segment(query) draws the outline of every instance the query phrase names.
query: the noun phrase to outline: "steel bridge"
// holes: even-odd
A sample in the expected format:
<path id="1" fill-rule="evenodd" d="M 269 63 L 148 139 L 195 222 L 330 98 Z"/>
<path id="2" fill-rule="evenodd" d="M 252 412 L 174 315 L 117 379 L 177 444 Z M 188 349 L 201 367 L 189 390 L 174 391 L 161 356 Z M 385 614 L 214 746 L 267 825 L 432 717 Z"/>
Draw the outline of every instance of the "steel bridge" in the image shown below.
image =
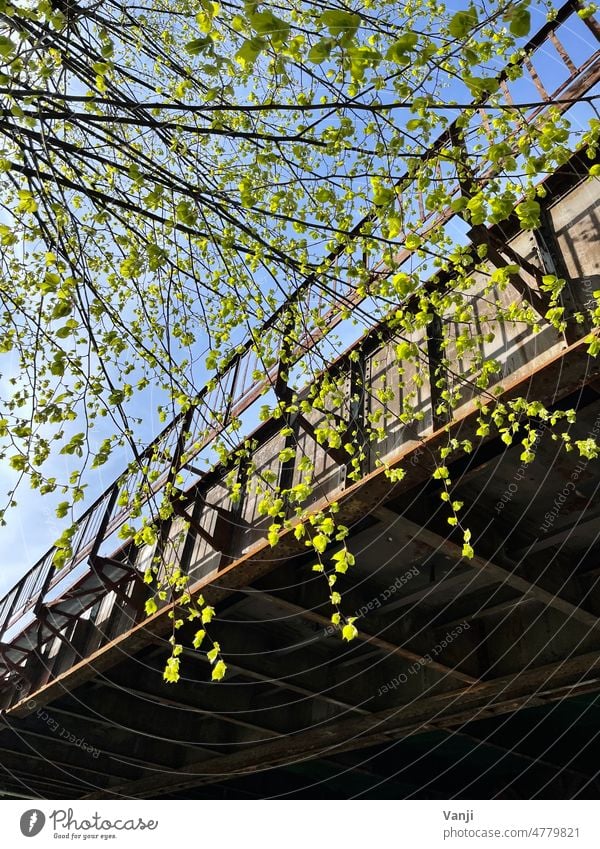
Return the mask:
<path id="1" fill-rule="evenodd" d="M 335 498 L 357 563 L 344 578 L 344 606 L 359 613 L 359 639 L 344 644 L 329 622 L 329 606 L 302 542 L 287 532 L 274 550 L 264 540 L 269 517 L 260 516 L 255 493 L 232 504 L 225 481 L 240 459 L 202 471 L 197 464 L 232 421 L 258 408 L 265 390 L 281 385 L 281 363 L 262 373 L 252 342 L 243 345 L 188 412 L 178 417 L 79 519 L 69 562 L 56 571 L 53 548 L 0 600 L 0 793 L 44 798 L 340 796 L 467 798 L 598 795 L 596 738 L 600 731 L 599 460 L 580 460 L 560 450 L 549 429 L 540 436 L 537 462 L 524 468 L 520 446 L 506 446 L 498 437 L 477 438 L 477 396 L 471 391 L 449 423 L 435 413 L 439 349 L 430 333 L 426 346 L 431 377 L 410 400 L 423 415 L 417 427 L 404 427 L 400 416 L 411 384 L 410 364 L 399 379 L 393 335 L 376 325 L 328 368 L 346 380 L 348 429 L 359 440 L 369 414 L 381 409 L 386 437 L 367 447 L 359 481 L 348 478 L 348 456 L 315 441 L 320 413 L 296 417 L 291 438 L 280 435 L 280 422 L 269 419 L 251 433 L 255 468 L 271 470 L 283 487 L 301 480 L 295 460 L 279 460 L 282 449 L 293 444 L 314 461 L 318 485 L 308 509 L 316 512 Z M 586 176 L 592 161 L 581 151 L 546 178 L 541 227 L 522 233 L 516 216 L 492 228 L 473 227 L 469 238 L 487 246 L 491 266 L 517 262 L 521 270 L 497 296 L 506 305 L 525 296 L 543 316 L 542 274 L 557 274 L 567 280 L 564 305 L 570 317 L 600 288 L 599 182 Z M 578 409 L 572 440 L 600 435 L 600 362 L 587 355 L 589 328 L 570 319 L 562 335 L 548 324 L 537 334 L 500 322 L 484 353 L 502 361 L 501 399 L 527 395 L 555 409 Z M 171 687 L 161 679 L 172 627 L 169 602 L 146 618 L 143 571 L 157 553 L 180 564 L 196 593 L 218 608 L 212 635 L 223 644 L 229 671 L 223 683 L 214 686 L 204 654 L 185 648 L 181 682 Z M 593 15 L 582 22 L 572 1 L 529 42 L 524 67 L 542 102 L 528 111 L 526 121 L 543 120 L 551 106 L 565 112 L 594 92 L 600 79 L 600 50 L 571 54 L 562 35 L 582 26 L 598 42 L 600 29 Z M 133 495 L 142 477 L 152 480 L 149 503 L 179 474 L 187 481 L 179 514 L 163 522 L 157 544 L 137 546 L 117 533 L 131 516 Z M 466 560 L 440 506 L 433 457 L 450 435 L 477 445 L 472 455 L 455 451 L 448 460 L 456 499 L 463 501 L 477 556 Z M 296 296 L 321 305 L 329 329 L 338 321 L 340 301 L 357 307 L 362 297 L 349 287 L 324 295 L 316 277 L 309 277 Z M 416 192 L 424 229 L 452 220 L 452 210 L 429 212 Z M 318 344 L 325 330 L 298 341 L 297 357 Z M 265 323 L 264 332 L 281 329 L 284 306 Z M 407 473 L 392 484 L 380 462 Z M 494 168 L 483 160 L 479 177 L 492 177 Z M 555 58 L 551 80 L 546 79 L 549 49 Z M 435 144 L 453 139 L 453 124 Z M 506 75 L 500 75 L 507 99 L 512 95 Z"/>

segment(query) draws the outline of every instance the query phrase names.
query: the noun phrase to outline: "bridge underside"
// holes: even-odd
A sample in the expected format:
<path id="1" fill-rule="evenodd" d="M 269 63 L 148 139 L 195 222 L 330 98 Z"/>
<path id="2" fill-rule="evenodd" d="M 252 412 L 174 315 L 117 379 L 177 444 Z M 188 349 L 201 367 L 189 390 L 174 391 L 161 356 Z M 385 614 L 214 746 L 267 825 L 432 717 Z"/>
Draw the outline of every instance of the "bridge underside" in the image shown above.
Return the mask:
<path id="1" fill-rule="evenodd" d="M 168 651 L 169 620 L 140 625 L 3 713 L 0 747 L 3 792 L 52 798 L 161 797 L 235 798 L 277 796 L 472 798 L 594 797 L 598 794 L 596 740 L 600 730 L 600 615 L 597 494 L 600 460 L 571 459 L 547 431 L 540 438 L 537 462 L 525 467 L 520 458 L 521 448 L 493 440 L 449 465 L 478 556 L 466 561 L 447 524 L 435 481 L 419 482 L 423 447 L 406 456 L 407 479 L 382 495 L 380 475 L 347 500 L 353 514 L 350 544 L 357 563 L 342 579 L 345 610 L 361 612 L 358 639 L 346 644 L 329 626 L 330 610 L 320 575 L 311 572 L 311 555 L 288 556 L 279 563 L 246 564 L 246 580 L 218 604 L 214 638 L 220 639 L 230 671 L 223 684 L 210 684 L 207 660 L 192 650 L 184 650 L 181 682 L 164 684 L 161 674 Z M 572 439 L 583 439 L 600 430 L 600 385 L 592 372 L 556 406 L 580 408 Z M 576 344 L 537 374 L 551 388 L 559 374 L 564 387 L 584 348 Z M 459 431 L 468 438 L 471 426 L 467 418 Z M 190 646 L 193 622 L 181 641 Z"/>

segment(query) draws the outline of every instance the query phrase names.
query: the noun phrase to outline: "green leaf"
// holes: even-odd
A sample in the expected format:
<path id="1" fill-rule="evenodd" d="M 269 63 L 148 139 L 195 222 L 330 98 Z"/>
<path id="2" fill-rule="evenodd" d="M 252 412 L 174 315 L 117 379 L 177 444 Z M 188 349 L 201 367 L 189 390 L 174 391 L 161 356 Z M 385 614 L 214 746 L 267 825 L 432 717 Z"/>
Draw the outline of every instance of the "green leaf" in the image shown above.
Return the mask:
<path id="1" fill-rule="evenodd" d="M 67 454 L 72 455 L 74 454 L 81 457 L 83 453 L 83 448 L 86 436 L 83 432 L 73 435 L 72 437 L 66 445 L 60 450 L 60 454 Z"/>
<path id="2" fill-rule="evenodd" d="M 255 13 L 249 16 L 249 21 L 254 30 L 261 36 L 265 35 L 270 36 L 272 43 L 276 46 L 283 46 L 288 39 L 290 30 L 290 25 L 282 19 L 274 15 L 271 11 L 266 10 L 261 12 Z"/>
<path id="3" fill-rule="evenodd" d="M 155 543 L 157 538 L 155 529 L 151 525 L 146 525 L 143 529 L 141 533 L 141 540 L 144 544 L 152 546 Z"/>
<path id="4" fill-rule="evenodd" d="M 386 55 L 386 59 L 400 64 L 407 64 L 410 60 L 409 53 L 413 52 L 417 45 L 420 36 L 413 32 L 407 32 L 394 42 L 388 49 Z"/>
<path id="5" fill-rule="evenodd" d="M 16 47 L 15 43 L 11 39 L 6 36 L 0 36 L 0 56 L 7 58 L 15 51 Z"/>
<path id="6" fill-rule="evenodd" d="M 210 623 L 214 616 L 215 612 L 214 608 L 210 606 L 207 606 L 203 608 L 201 617 L 203 625 L 204 624 Z"/>
<path id="7" fill-rule="evenodd" d="M 403 222 L 400 216 L 391 214 L 387 216 L 386 220 L 388 231 L 387 236 L 389 239 L 393 239 L 401 233 L 403 228 Z"/>
<path id="8" fill-rule="evenodd" d="M 465 76 L 464 80 L 470 91 L 473 96 L 477 97 L 483 94 L 493 94 L 499 89 L 500 83 L 496 77 L 481 77 Z"/>
<path id="9" fill-rule="evenodd" d="M 267 45 L 266 40 L 257 36 L 250 39 L 245 40 L 240 48 L 235 55 L 235 59 L 245 72 L 251 70 L 256 60 L 262 51 Z"/>
<path id="10" fill-rule="evenodd" d="M 388 187 L 383 184 L 379 178 L 371 178 L 371 184 L 373 195 L 372 200 L 375 205 L 380 206 L 385 206 L 392 203 L 396 197 L 396 193 L 393 187 Z"/>
<path id="11" fill-rule="evenodd" d="M 475 9 L 468 9 L 470 10 L 457 12 L 452 18 L 448 27 L 448 31 L 451 36 L 458 39 L 470 35 L 472 31 L 478 24 L 478 17 Z"/>
<path id="12" fill-rule="evenodd" d="M 62 518 L 67 515 L 71 505 L 68 501 L 63 501 L 58 504 L 55 511 L 57 517 Z"/>
<path id="13" fill-rule="evenodd" d="M 599 452 L 599 447 L 594 438 L 586 438 L 588 439 L 575 441 L 575 444 L 579 450 L 581 456 L 585 457 L 589 460 L 598 458 Z"/>
<path id="14" fill-rule="evenodd" d="M 212 671 L 211 677 L 213 681 L 221 681 L 227 671 L 227 667 L 223 660 L 219 660 L 214 667 Z"/>
<path id="15" fill-rule="evenodd" d="M 600 352 L 600 339 L 595 336 L 588 336 L 585 340 L 588 344 L 587 352 L 589 356 L 597 357 Z"/>
<path id="16" fill-rule="evenodd" d="M 322 532 L 328 536 L 334 533 L 335 527 L 334 520 L 330 517 L 326 517 L 320 522 L 319 527 Z"/>
<path id="17" fill-rule="evenodd" d="M 114 44 L 111 40 L 105 43 L 101 48 L 101 55 L 105 58 L 111 58 L 114 53 Z"/>
<path id="18" fill-rule="evenodd" d="M 356 627 L 352 623 L 348 623 L 343 627 L 342 632 L 342 636 L 344 640 L 349 641 L 353 640 L 358 635 L 358 631 Z"/>
<path id="19" fill-rule="evenodd" d="M 217 642 L 215 642 L 212 649 L 207 652 L 207 658 L 210 663 L 214 663 L 217 658 L 220 651 L 220 644 Z"/>
<path id="20" fill-rule="evenodd" d="M 326 550 L 329 541 L 328 537 L 323 534 L 318 533 L 314 536 L 312 540 L 312 544 L 314 548 L 317 552 L 322 553 Z"/>
<path id="21" fill-rule="evenodd" d="M 413 354 L 413 349 L 411 343 L 407 342 L 401 342 L 396 347 L 396 354 L 399 360 L 405 360 Z"/>
<path id="22" fill-rule="evenodd" d="M 192 227 L 196 223 L 197 215 L 195 208 L 191 202 L 187 201 L 180 201 L 176 207 L 176 216 L 179 221 L 187 226 Z"/>
<path id="23" fill-rule="evenodd" d="M 158 608 L 156 602 L 153 598 L 151 598 L 146 600 L 145 605 L 145 609 L 146 615 L 150 616 L 157 612 Z"/>
<path id="24" fill-rule="evenodd" d="M 37 211 L 38 205 L 33 196 L 32 192 L 28 190 L 18 190 L 19 202 L 17 206 L 17 211 L 29 213 L 33 213 Z"/>
<path id="25" fill-rule="evenodd" d="M 196 632 L 193 641 L 193 645 L 197 650 L 200 646 L 206 634 L 205 629 L 201 629 Z"/>
<path id="26" fill-rule="evenodd" d="M 316 64 L 320 64 L 328 59 L 334 46 L 334 40 L 330 39 L 322 39 L 315 44 L 310 50 L 307 57 L 309 62 Z"/>
<path id="27" fill-rule="evenodd" d="M 163 674 L 163 679 L 169 683 L 176 683 L 180 677 L 179 673 L 180 659 L 177 657 L 172 656 L 167 661 Z"/>
<path id="28" fill-rule="evenodd" d="M 337 573 L 346 573 L 349 566 L 355 565 L 355 559 L 353 554 L 344 548 L 333 555 L 332 559 L 334 563 L 334 568 Z"/>
<path id="29" fill-rule="evenodd" d="M 583 20 L 587 19 L 594 15 L 598 8 L 595 3 L 591 3 L 583 8 L 579 9 L 577 13 L 579 17 Z"/>
<path id="30" fill-rule="evenodd" d="M 267 537 L 269 543 L 271 547 L 275 547 L 279 540 L 279 533 L 281 525 L 277 523 L 273 523 L 269 528 Z"/>
<path id="31" fill-rule="evenodd" d="M 321 25 L 327 28 L 333 37 L 343 35 L 351 38 L 356 34 L 361 22 L 360 15 L 339 10 L 327 10 L 321 14 L 319 21 Z"/>
<path id="32" fill-rule="evenodd" d="M 68 300 L 58 300 L 54 306 L 52 312 L 52 319 L 62 318 L 68 315 L 72 312 L 72 303 Z"/>
<path id="33" fill-rule="evenodd" d="M 376 68 L 383 58 L 379 51 L 369 47 L 360 46 L 348 48 L 346 52 L 350 60 L 350 69 L 353 82 L 358 83 L 362 83 L 365 77 L 365 72 L 367 68 Z"/>
<path id="34" fill-rule="evenodd" d="M 0 224 L 0 244 L 5 246 L 9 246 L 14 244 L 19 241 L 19 237 L 12 231 L 10 227 L 4 224 Z"/>
<path id="35" fill-rule="evenodd" d="M 67 324 L 57 330 L 55 334 L 57 338 L 63 339 L 73 334 L 73 328 Z"/>
<path id="36" fill-rule="evenodd" d="M 213 43 L 211 37 L 199 37 L 190 41 L 185 44 L 185 50 L 191 55 L 195 56 L 203 54 L 207 50 L 212 47 Z"/>
<path id="37" fill-rule="evenodd" d="M 27 457 L 22 454 L 18 454 L 12 456 L 9 460 L 9 464 L 11 468 L 18 471 L 24 471 L 27 467 Z"/>
<path id="38" fill-rule="evenodd" d="M 510 11 L 504 18 L 510 21 L 510 32 L 517 37 L 522 37 L 529 34 L 531 27 L 531 17 L 528 3 L 522 3 Z"/>
<path id="39" fill-rule="evenodd" d="M 540 222 L 540 212 L 541 214 L 540 204 L 536 201 L 532 200 L 528 200 L 517 205 L 516 211 L 522 229 L 532 229 L 538 227 Z"/>

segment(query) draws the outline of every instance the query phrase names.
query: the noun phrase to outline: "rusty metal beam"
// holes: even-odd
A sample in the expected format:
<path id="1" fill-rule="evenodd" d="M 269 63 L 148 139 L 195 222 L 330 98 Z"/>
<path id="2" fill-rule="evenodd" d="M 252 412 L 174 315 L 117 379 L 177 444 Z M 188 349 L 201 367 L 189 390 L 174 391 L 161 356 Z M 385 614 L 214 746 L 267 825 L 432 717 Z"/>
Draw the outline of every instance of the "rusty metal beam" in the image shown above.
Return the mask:
<path id="1" fill-rule="evenodd" d="M 546 606 L 550 606 L 569 618 L 575 619 L 591 629 L 600 627 L 600 620 L 597 616 L 549 591 L 537 584 L 522 578 L 518 574 L 476 554 L 473 558 L 463 558 L 461 546 L 437 533 L 418 525 L 405 517 L 379 506 L 372 514 L 393 526 L 397 525 L 412 536 L 424 542 L 433 549 L 447 554 L 475 570 L 484 572 L 496 579 L 498 583 L 506 584 L 521 593 L 535 599 Z"/>
<path id="2" fill-rule="evenodd" d="M 481 619 L 487 616 L 514 612 L 518 608 L 533 603 L 537 603 L 537 599 L 524 595 L 513 600 L 480 608 L 470 614 L 466 614 L 456 619 L 446 622 L 442 622 L 444 627 L 451 628 L 462 623 Z"/>
<path id="3" fill-rule="evenodd" d="M 168 765 L 164 763 L 160 763 L 144 758 L 138 758 L 124 752 L 117 752 L 113 750 L 108 750 L 103 746 L 101 753 L 107 757 L 124 764 L 135 768 L 140 767 L 158 770 L 169 769 Z M 77 749 L 76 745 L 65 738 L 54 738 L 46 734 L 21 727 L 14 727 L 6 723 L 5 728 L 0 730 L 9 730 L 18 737 L 29 737 L 44 741 L 51 744 L 57 743 Z"/>
<path id="4" fill-rule="evenodd" d="M 427 667 L 445 676 L 449 676 L 465 683 L 475 683 L 478 679 L 464 673 L 458 669 L 449 667 L 442 663 L 432 660 L 425 661 L 423 656 L 409 649 L 368 633 L 359 627 L 357 641 L 368 643 L 388 655 L 396 655 L 412 663 L 426 663 Z M 329 619 L 313 610 L 309 610 L 273 595 L 261 592 L 260 598 L 282 609 L 307 621 L 315 622 L 325 629 L 330 629 L 332 625 Z M 256 595 L 256 591 L 252 591 L 252 595 Z"/>
<path id="5" fill-rule="evenodd" d="M 87 723 L 94 726 L 106 727 L 112 730 L 123 730 L 135 736 L 147 737 L 154 740 L 164 740 L 171 745 L 192 748 L 192 743 L 185 741 L 181 741 L 174 739 L 170 736 L 162 738 L 154 732 L 150 732 L 133 726 L 126 726 L 116 721 L 107 719 L 94 712 L 94 714 L 86 714 L 58 707 L 54 705 L 50 709 L 51 715 L 65 716 L 78 722 Z M 146 695 L 146 701 L 150 702 L 165 703 L 163 699 L 153 695 Z M 213 749 L 206 747 L 193 745 L 194 751 L 203 751 L 213 754 Z M 127 688 L 126 695 L 145 695 L 138 691 Z M 110 682 L 103 680 L 101 686 L 111 686 Z M 213 716 L 210 711 L 205 711 L 205 715 Z M 179 704 L 173 700 L 173 705 Z M 123 689 L 115 687 L 115 689 Z M 215 718 L 220 719 L 220 716 Z"/>
<path id="6" fill-rule="evenodd" d="M 96 762 L 88 767 L 78 763 L 71 763 L 54 758 L 50 759 L 26 744 L 29 750 L 27 751 L 16 751 L 15 749 L 0 745 L 0 752 L 2 756 L 0 763 L 6 763 L 8 757 L 12 756 L 18 760 L 21 765 L 29 760 L 39 761 L 60 773 L 68 773 L 69 771 L 86 773 L 92 776 L 103 776 L 108 779 L 115 778 L 115 773 L 104 769 Z M 74 781 L 84 781 L 90 786 L 90 782 L 73 775 Z M 123 765 L 132 768 L 130 764 Z"/>
<path id="7" fill-rule="evenodd" d="M 93 794 L 86 798 L 111 798 L 126 795 L 142 798 L 155 798 L 164 794 L 211 784 L 216 779 L 220 782 L 303 759 L 312 759 L 389 742 L 390 738 L 398 740 L 428 731 L 460 726 L 465 722 L 514 711 L 525 707 L 562 699 L 582 689 L 600 690 L 600 651 L 588 654 L 467 687 L 463 689 L 414 700 L 371 715 L 330 724 L 313 732 L 267 743 L 250 749 L 190 765 L 159 777 L 149 777 Z"/>
<path id="8" fill-rule="evenodd" d="M 597 785 L 597 778 L 595 781 L 593 776 L 579 771 L 572 768 L 567 765 L 563 765 L 552 762 L 543 757 L 529 755 L 515 748 L 509 748 L 495 743 L 486 738 L 481 738 L 462 730 L 450 729 L 445 729 L 453 737 L 459 737 L 472 742 L 478 747 L 492 749 L 507 757 L 513 757 L 528 763 L 533 766 L 538 766 L 552 771 L 557 779 L 564 773 L 586 783 L 592 783 Z"/>
<path id="9" fill-rule="evenodd" d="M 536 538 L 531 545 L 517 550 L 511 553 L 513 557 L 521 557 L 542 551 L 549 547 L 554 547 L 573 536 L 573 534 L 592 523 L 596 526 L 600 518 L 600 506 L 588 510 L 584 509 L 578 519 L 566 522 L 559 523 L 551 529 L 542 537 Z"/>
<path id="10" fill-rule="evenodd" d="M 371 712 L 338 698 L 326 695 L 326 691 L 317 691 L 293 683 L 284 677 L 278 678 L 247 666 L 234 663 L 228 657 L 227 666 L 229 671 L 250 679 L 272 685 L 274 688 L 288 690 L 313 700 L 323 702 L 344 710 L 363 715 L 370 715 Z M 184 647 L 182 654 L 202 663 L 210 664 L 204 653 L 193 651 Z M 159 644 L 164 648 L 163 640 Z"/>
<path id="11" fill-rule="evenodd" d="M 238 718 L 232 714 L 225 714 L 187 702 L 155 693 L 130 687 L 124 688 L 104 678 L 100 683 L 102 687 L 108 687 L 123 692 L 128 696 L 133 696 L 150 704 L 157 704 L 167 707 L 171 707 L 182 711 L 186 714 L 194 714 L 199 716 L 208 717 L 217 721 L 254 731 L 258 731 L 273 738 L 282 736 L 281 732 Z M 58 709 L 52 707 L 53 712 L 69 714 L 93 723 L 101 722 L 111 727 L 115 727 L 112 721 L 100 720 L 93 716 L 85 716 Z M 170 739 L 175 745 L 189 745 L 184 742 Z M 131 728 L 132 733 L 143 733 L 147 736 L 154 736 Z M 211 749 L 205 748 L 206 753 L 212 753 Z"/>

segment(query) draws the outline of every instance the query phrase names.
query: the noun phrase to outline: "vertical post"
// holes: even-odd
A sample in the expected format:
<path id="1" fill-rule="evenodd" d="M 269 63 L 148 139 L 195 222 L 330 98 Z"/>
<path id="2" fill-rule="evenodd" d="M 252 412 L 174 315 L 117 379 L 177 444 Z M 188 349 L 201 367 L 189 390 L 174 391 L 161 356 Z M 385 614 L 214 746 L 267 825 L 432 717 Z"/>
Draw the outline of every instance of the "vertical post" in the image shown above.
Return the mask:
<path id="1" fill-rule="evenodd" d="M 179 498 L 179 493 L 175 489 L 174 485 L 180 467 L 188 432 L 193 416 L 194 408 L 190 407 L 182 417 L 176 444 L 171 461 L 171 466 L 166 480 L 164 489 L 170 498 Z M 156 563 L 163 555 L 173 520 L 173 512 L 168 518 L 160 521 L 158 534 L 152 562 Z"/>
<path id="2" fill-rule="evenodd" d="M 592 328 L 589 319 L 579 325 L 574 318 L 574 314 L 584 308 L 584 302 L 577 291 L 573 280 L 570 275 L 557 239 L 550 214 L 545 204 L 541 204 L 540 226 L 533 233 L 545 272 L 564 279 L 566 283 L 560 295 L 561 304 L 564 309 L 564 317 L 567 325 L 565 333 L 568 342 L 572 343 L 588 333 Z"/>
<path id="3" fill-rule="evenodd" d="M 366 438 L 365 430 L 366 408 L 366 394 L 365 387 L 366 375 L 365 370 L 366 358 L 363 346 L 360 346 L 358 350 L 359 355 L 357 360 L 350 360 L 349 389 L 349 413 L 348 434 L 349 440 L 355 444 L 358 453 L 365 451 L 365 456 L 360 462 L 360 475 L 364 474 L 369 468 L 369 444 Z M 346 477 L 353 475 L 355 470 L 350 457 L 346 465 Z"/>
<path id="4" fill-rule="evenodd" d="M 228 399 L 227 397 L 226 406 L 223 415 L 223 419 L 221 423 L 223 428 L 227 426 L 235 399 L 236 386 L 240 369 L 240 357 L 238 357 L 233 367 L 233 375 L 231 379 L 231 386 Z"/>
<path id="5" fill-rule="evenodd" d="M 277 486 L 280 492 L 291 488 L 293 482 L 294 472 L 296 465 L 296 455 L 290 459 L 282 462 L 279 471 Z M 285 417 L 286 424 L 293 432 L 285 437 L 284 448 L 297 448 L 299 432 L 299 417 L 297 413 L 287 414 Z"/>
<path id="6" fill-rule="evenodd" d="M 372 373 L 372 354 L 367 355 L 363 355 L 363 396 L 362 413 L 361 411 L 364 432 L 367 428 L 371 429 L 371 424 L 369 420 L 369 415 L 371 411 Z M 367 474 L 372 471 L 372 440 L 370 436 L 365 439 L 366 458 L 365 463 L 365 473 Z"/>
<path id="7" fill-rule="evenodd" d="M 277 373 L 274 388 L 275 394 L 278 400 L 289 401 L 292 393 L 288 385 L 288 372 L 290 356 L 293 348 L 291 336 L 291 332 L 293 328 L 293 323 L 290 311 L 284 317 L 282 330 L 283 336 L 282 342 L 279 349 L 279 359 Z"/>
<path id="8" fill-rule="evenodd" d="M 223 547 L 221 560 L 219 566 L 220 569 L 229 564 L 235 557 L 236 544 L 241 533 L 241 524 L 245 499 L 247 479 L 247 467 L 241 459 L 238 468 L 237 479 L 236 483 L 240 483 L 239 500 L 236 504 L 232 506 L 228 520 L 230 529 Z M 219 521 L 220 517 L 216 519 Z"/>
<path id="9" fill-rule="evenodd" d="M 437 430 L 443 427 L 451 419 L 446 405 L 443 410 L 438 412 L 438 407 L 445 404 L 442 394 L 448 387 L 448 378 L 447 371 L 444 365 L 443 334 L 443 327 L 441 317 L 435 312 L 427 328 L 427 343 L 429 370 L 433 429 Z"/>
<path id="10" fill-rule="evenodd" d="M 99 526 L 90 555 L 90 562 L 93 562 L 93 559 L 97 554 L 102 543 L 118 496 L 119 488 L 116 484 L 113 484 L 104 513 Z"/>
<path id="11" fill-rule="evenodd" d="M 287 403 L 291 400 L 292 392 L 288 384 L 288 373 L 289 359 L 292 348 L 291 332 L 293 323 L 289 312 L 285 317 L 283 323 L 283 339 L 280 348 L 280 356 L 274 389 L 277 400 Z M 291 487 L 293 482 L 293 476 L 296 463 L 296 455 L 289 460 L 283 461 L 280 467 L 277 483 L 277 487 L 280 492 Z M 299 418 L 298 413 L 291 413 L 286 410 L 284 414 L 284 420 L 292 432 L 285 437 L 284 447 L 297 449 L 299 429 Z"/>
<path id="12" fill-rule="evenodd" d="M 41 588 L 40 589 L 33 611 L 36 616 L 38 615 L 44 601 L 45 595 L 50 586 L 55 569 L 53 563 L 53 559 L 49 557 L 49 561 L 47 565 L 47 573 Z"/>
<path id="13" fill-rule="evenodd" d="M 14 595 L 0 626 L 0 641 L 4 639 L 4 635 L 5 631 L 8 626 L 24 583 L 24 578 L 19 582 L 14 590 Z"/>

